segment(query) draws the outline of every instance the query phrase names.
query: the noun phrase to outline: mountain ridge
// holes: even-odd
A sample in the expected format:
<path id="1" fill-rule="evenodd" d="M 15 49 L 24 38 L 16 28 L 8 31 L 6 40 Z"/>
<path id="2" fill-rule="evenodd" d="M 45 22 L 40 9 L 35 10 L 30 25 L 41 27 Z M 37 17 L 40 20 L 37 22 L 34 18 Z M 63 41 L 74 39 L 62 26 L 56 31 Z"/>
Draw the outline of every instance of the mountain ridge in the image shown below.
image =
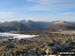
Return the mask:
<path id="1" fill-rule="evenodd" d="M 7 22 L 0 23 L 0 30 L 1 32 L 5 31 L 3 32 L 8 31 L 18 31 L 16 30 L 23 31 L 55 31 L 68 30 L 75 30 L 75 23 L 74 22 L 60 21 L 47 22 L 39 21 L 27 20 L 29 21 L 23 20 L 19 21 L 15 21 Z"/>

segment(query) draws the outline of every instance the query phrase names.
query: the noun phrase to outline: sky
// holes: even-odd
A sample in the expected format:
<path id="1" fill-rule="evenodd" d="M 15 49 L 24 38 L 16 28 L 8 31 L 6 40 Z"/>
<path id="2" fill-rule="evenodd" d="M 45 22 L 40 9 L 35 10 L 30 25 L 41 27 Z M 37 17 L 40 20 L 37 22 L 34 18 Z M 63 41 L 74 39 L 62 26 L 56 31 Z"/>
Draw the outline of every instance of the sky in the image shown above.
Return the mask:
<path id="1" fill-rule="evenodd" d="M 20 20 L 24 20 L 22 19 L 27 20 L 42 21 L 47 21 L 47 22 L 59 20 L 66 21 L 75 21 L 75 0 L 0 0 L 0 22 L 7 21 Z"/>

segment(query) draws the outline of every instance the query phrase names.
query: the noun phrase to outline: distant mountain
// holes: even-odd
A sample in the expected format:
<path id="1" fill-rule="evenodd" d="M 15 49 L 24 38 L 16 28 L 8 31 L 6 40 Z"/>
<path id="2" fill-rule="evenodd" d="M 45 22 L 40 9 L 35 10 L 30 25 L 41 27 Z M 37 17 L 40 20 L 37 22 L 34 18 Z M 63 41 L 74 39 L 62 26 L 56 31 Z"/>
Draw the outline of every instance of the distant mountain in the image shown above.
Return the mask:
<path id="1" fill-rule="evenodd" d="M 66 24 L 68 22 L 64 21 L 54 21 L 51 23 L 56 24 Z"/>
<path id="2" fill-rule="evenodd" d="M 43 22 L 37 21 L 27 20 L 29 21 L 23 20 L 19 20 L 21 21 L 17 21 L 5 22 L 0 24 L 0 31 L 18 31 L 16 30 L 25 31 L 44 31 L 45 27 L 49 24 L 51 23 L 47 22 Z"/>
<path id="3" fill-rule="evenodd" d="M 0 27 L 0 32 L 5 32 L 1 29 Z"/>
<path id="4" fill-rule="evenodd" d="M 46 27 L 46 31 L 57 31 L 70 30 L 75 30 L 75 24 L 70 23 L 65 21 L 54 21 Z"/>
<path id="5" fill-rule="evenodd" d="M 70 30 L 75 30 L 75 23 L 74 22 L 60 21 L 46 22 L 41 21 L 37 21 L 27 20 L 29 21 L 23 20 L 19 20 L 21 21 L 16 21 L 6 22 L 0 23 L 0 32 L 4 32 L 5 30 L 5 32 L 10 31 L 57 31 Z"/>

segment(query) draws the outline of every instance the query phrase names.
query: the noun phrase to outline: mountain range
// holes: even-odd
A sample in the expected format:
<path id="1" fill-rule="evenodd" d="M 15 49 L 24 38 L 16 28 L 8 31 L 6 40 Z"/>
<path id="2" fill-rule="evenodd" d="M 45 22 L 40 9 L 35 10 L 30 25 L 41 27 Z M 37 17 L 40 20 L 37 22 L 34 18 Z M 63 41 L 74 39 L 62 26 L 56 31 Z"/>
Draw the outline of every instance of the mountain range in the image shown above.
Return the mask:
<path id="1" fill-rule="evenodd" d="M 63 21 L 59 21 L 47 22 L 39 21 L 27 20 L 29 21 L 23 20 L 19 20 L 21 21 L 13 21 L 0 23 L 0 32 L 4 32 L 13 31 L 56 31 L 69 30 L 75 30 L 75 22 L 71 22 Z"/>
<path id="2" fill-rule="evenodd" d="M 16 21 L 6 22 L 0 23 L 0 31 L 2 32 L 3 31 L 7 32 L 8 31 L 18 31 L 16 30 L 23 31 L 41 31 L 45 30 L 45 27 L 49 24 L 51 23 L 49 22 L 48 22 L 36 21 L 38 22 L 30 20 L 26 21 L 24 20 L 20 20 L 22 21 Z"/>

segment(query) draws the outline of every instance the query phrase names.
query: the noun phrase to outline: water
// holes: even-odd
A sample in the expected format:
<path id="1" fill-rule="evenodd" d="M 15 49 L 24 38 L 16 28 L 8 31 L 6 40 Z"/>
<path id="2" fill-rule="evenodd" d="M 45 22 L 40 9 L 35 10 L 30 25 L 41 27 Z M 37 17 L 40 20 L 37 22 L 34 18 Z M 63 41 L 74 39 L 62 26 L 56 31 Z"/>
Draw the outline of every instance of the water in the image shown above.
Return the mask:
<path id="1" fill-rule="evenodd" d="M 40 36 L 38 35 L 31 35 L 19 34 L 7 33 L 1 33 L 0 31 L 0 36 L 5 37 L 11 37 L 20 39 L 25 38 L 30 38 Z"/>

